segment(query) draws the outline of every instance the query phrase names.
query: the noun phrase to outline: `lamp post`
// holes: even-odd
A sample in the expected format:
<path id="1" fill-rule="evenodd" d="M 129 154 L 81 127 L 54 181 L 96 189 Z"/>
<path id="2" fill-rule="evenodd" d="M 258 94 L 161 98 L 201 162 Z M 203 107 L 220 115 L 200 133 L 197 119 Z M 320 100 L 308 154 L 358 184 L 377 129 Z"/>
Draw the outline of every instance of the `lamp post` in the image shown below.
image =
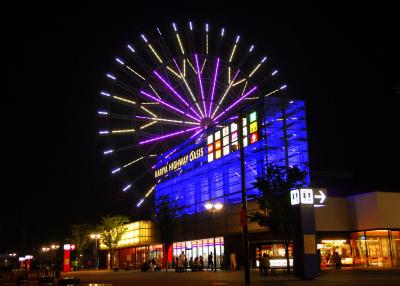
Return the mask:
<path id="1" fill-rule="evenodd" d="M 215 232 L 215 213 L 220 210 L 221 210 L 223 206 L 224 205 L 218 202 L 216 203 L 211 203 L 209 202 L 205 204 L 205 208 L 212 213 L 213 234 L 213 239 L 214 257 L 214 272 L 218 271 L 217 270 L 216 263 L 216 253 Z"/>
<path id="2" fill-rule="evenodd" d="M 56 253 L 59 248 L 59 245 L 53 244 L 49 247 L 46 246 L 41 248 L 41 250 L 44 254 L 46 257 L 47 255 L 50 262 L 49 268 L 50 270 L 50 276 L 53 276 L 53 272 L 57 270 L 58 270 L 58 265 L 52 265 L 55 264 L 59 264 L 57 263 L 56 263 L 57 257 Z"/>
<path id="3" fill-rule="evenodd" d="M 95 239 L 95 251 L 96 259 L 96 263 L 95 267 L 97 271 L 99 264 L 98 249 L 98 245 L 97 240 L 101 238 L 101 235 L 99 234 L 91 234 L 90 237 L 91 239 Z"/>

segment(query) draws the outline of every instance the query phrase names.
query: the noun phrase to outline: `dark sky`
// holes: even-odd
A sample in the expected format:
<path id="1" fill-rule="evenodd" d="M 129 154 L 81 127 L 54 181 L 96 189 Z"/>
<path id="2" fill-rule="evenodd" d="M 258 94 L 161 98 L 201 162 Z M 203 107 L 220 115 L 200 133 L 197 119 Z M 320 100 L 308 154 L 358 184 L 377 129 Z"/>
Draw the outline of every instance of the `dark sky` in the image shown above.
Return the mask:
<path id="1" fill-rule="evenodd" d="M 120 185 L 109 179 L 109 165 L 101 155 L 102 147 L 97 135 L 99 127 L 96 112 L 99 106 L 99 90 L 104 84 L 104 75 L 110 68 L 114 58 L 130 40 L 136 38 L 140 32 L 169 25 L 173 21 L 185 23 L 190 19 L 197 23 L 208 22 L 215 26 L 224 26 L 253 40 L 257 47 L 277 62 L 289 87 L 287 95 L 306 99 L 311 169 L 349 174 L 353 184 L 362 188 L 397 190 L 398 139 L 400 95 L 395 93 L 394 88 L 400 85 L 400 25 L 395 7 L 382 6 L 379 2 L 368 4 L 313 4 L 308 2 L 275 4 L 282 1 L 247 1 L 243 4 L 217 5 L 198 1 L 192 6 L 181 4 L 135 6 L 134 1 L 76 4 L 70 1 L 52 1 L 58 4 L 16 3 L 12 1 L 3 12 L 5 36 L 2 42 L 6 49 L 3 53 L 3 72 L 7 77 L 7 93 L 2 95 L 1 110 L 3 133 L 1 142 L 2 158 L 2 180 L 0 228 L 0 252 L 31 248 L 44 243 L 62 240 L 72 223 L 96 223 L 99 217 L 108 213 L 128 212 L 134 205 L 133 194 L 120 192 Z"/>

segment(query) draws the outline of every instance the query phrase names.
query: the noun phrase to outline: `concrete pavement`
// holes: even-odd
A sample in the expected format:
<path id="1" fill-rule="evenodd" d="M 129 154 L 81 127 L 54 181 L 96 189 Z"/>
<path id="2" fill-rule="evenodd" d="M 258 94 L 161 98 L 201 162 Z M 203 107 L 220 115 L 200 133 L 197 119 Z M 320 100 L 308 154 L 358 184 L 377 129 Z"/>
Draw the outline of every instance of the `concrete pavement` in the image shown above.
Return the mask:
<path id="1" fill-rule="evenodd" d="M 80 277 L 81 284 L 88 283 L 100 283 L 111 284 L 114 286 L 131 286 L 135 285 L 156 286 L 164 285 L 169 286 L 229 286 L 244 285 L 244 273 L 241 271 L 232 272 L 228 271 L 219 271 L 215 273 L 211 271 L 175 273 L 176 272 L 153 272 L 125 271 L 114 272 L 101 270 L 99 271 L 80 271 L 67 273 L 62 275 L 64 277 L 69 276 Z M 259 272 L 254 270 L 251 273 L 251 285 L 258 286 L 264 285 L 279 286 L 293 285 L 304 286 L 302 285 L 351 286 L 360 285 L 367 286 L 400 285 L 400 268 L 392 269 L 345 269 L 339 270 L 324 270 L 318 279 L 302 281 L 292 275 L 288 275 L 280 273 L 274 276 L 260 276 Z"/>

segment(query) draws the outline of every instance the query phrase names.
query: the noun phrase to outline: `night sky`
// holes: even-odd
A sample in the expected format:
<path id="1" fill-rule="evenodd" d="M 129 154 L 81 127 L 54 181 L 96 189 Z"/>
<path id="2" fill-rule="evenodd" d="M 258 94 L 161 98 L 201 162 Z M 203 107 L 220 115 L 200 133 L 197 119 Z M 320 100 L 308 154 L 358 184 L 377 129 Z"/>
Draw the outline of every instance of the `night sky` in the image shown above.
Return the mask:
<path id="1" fill-rule="evenodd" d="M 100 105 L 99 92 L 105 81 L 104 75 L 112 66 L 114 59 L 130 40 L 135 39 L 141 32 L 169 26 L 172 21 L 184 24 L 191 20 L 199 24 L 209 22 L 211 26 L 225 27 L 242 35 L 253 42 L 279 65 L 282 76 L 288 85 L 288 96 L 306 100 L 311 168 L 315 173 L 328 172 L 346 177 L 354 188 L 399 191 L 397 179 L 399 144 L 398 140 L 400 95 L 400 24 L 396 8 L 363 2 L 351 6 L 334 4 L 322 6 L 301 1 L 297 4 L 274 1 L 247 1 L 243 4 L 217 5 L 198 1 L 191 6 L 180 4 L 142 6 L 113 1 L 101 5 L 94 1 L 86 4 L 74 4 L 70 1 L 54 4 L 17 4 L 13 2 L 3 9 L 3 46 L 7 48 L 3 55 L 3 73 L 6 77 L 7 89 L 1 96 L 2 154 L 2 189 L 0 199 L 0 253 L 17 250 L 29 252 L 35 247 L 55 241 L 61 242 L 73 223 L 97 223 L 102 214 L 130 214 L 138 194 L 120 192 L 120 183 L 109 178 L 110 166 L 101 154 L 103 148 L 97 134 L 100 127 L 96 113 Z M 146 192 L 137 188 L 136 192 Z"/>

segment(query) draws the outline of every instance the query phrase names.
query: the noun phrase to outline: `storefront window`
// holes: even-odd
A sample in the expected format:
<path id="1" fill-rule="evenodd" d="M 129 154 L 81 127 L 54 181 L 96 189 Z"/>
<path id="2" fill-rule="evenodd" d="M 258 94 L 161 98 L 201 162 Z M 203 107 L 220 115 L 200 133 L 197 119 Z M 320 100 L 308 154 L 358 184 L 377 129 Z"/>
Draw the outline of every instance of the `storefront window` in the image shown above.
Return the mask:
<path id="1" fill-rule="evenodd" d="M 284 264 L 287 265 L 287 261 L 281 259 L 285 259 L 285 249 L 283 244 L 279 244 L 279 243 L 275 244 L 271 242 L 272 243 L 260 245 L 259 247 L 256 247 L 256 267 L 259 267 L 259 260 L 265 252 L 269 256 L 272 262 L 272 260 L 283 261 Z M 293 247 L 292 242 L 289 246 L 289 253 L 290 261 L 291 267 L 293 262 L 292 256 L 293 258 Z"/>
<path id="2" fill-rule="evenodd" d="M 364 232 L 357 232 L 351 234 L 351 249 L 354 265 L 355 266 L 367 266 L 367 259 L 368 261 L 366 238 Z"/>
<path id="3" fill-rule="evenodd" d="M 391 246 L 392 252 L 393 266 L 398 267 L 400 267 L 400 231 L 390 231 L 391 237 Z"/>
<path id="4" fill-rule="evenodd" d="M 341 240 L 323 240 L 316 246 L 320 250 L 321 256 L 321 268 L 334 267 L 334 254 L 338 252 L 340 259 L 343 266 L 353 266 L 353 259 L 350 244 L 347 240 L 343 239 Z"/>
<path id="5" fill-rule="evenodd" d="M 149 247 L 150 253 L 150 259 L 155 259 L 157 265 L 160 264 L 162 264 L 163 260 L 163 245 L 159 244 L 160 245 L 150 245 L 150 249 Z"/>
<path id="6" fill-rule="evenodd" d="M 204 266 L 207 267 L 208 263 L 208 255 L 212 252 L 214 252 L 214 238 L 209 238 L 207 239 L 197 240 L 182 242 L 178 242 L 173 244 L 173 259 L 175 259 L 184 251 L 187 259 L 203 256 Z M 216 237 L 215 240 L 216 258 L 217 264 L 217 268 L 220 268 L 223 260 L 224 250 L 224 237 Z M 214 254 L 213 257 L 214 260 Z"/>
<path id="7" fill-rule="evenodd" d="M 374 230 L 372 231 L 366 231 L 366 239 L 368 254 L 368 261 L 370 266 L 383 267 L 392 267 L 391 261 L 390 250 L 389 238 L 389 234 L 387 230 Z"/>

